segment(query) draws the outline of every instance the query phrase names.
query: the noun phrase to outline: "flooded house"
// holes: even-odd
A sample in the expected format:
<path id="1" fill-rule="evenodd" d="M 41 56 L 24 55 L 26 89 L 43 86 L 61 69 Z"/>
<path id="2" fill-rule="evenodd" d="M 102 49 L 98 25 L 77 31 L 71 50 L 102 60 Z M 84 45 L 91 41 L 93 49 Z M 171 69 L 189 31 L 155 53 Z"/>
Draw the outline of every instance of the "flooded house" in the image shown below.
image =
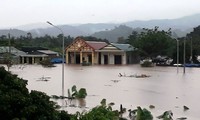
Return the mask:
<path id="1" fill-rule="evenodd" d="M 138 57 L 134 53 L 134 52 L 136 49 L 132 46 L 128 44 L 124 44 L 108 43 L 100 41 L 87 41 L 80 37 L 77 37 L 66 49 L 66 63 L 69 64 L 90 64 L 95 65 L 93 64 L 105 65 L 109 64 L 110 65 L 120 64 L 124 65 L 127 64 L 131 64 L 137 61 Z"/>
<path id="2" fill-rule="evenodd" d="M 59 55 L 58 53 L 45 48 L 39 47 L 22 47 L 20 50 L 12 46 L 8 47 L 10 46 L 0 46 L 0 64 L 4 64 L 6 61 L 10 60 L 12 64 L 33 64 L 38 63 L 43 60 L 48 59 L 56 58 L 60 56 Z"/>
<path id="3" fill-rule="evenodd" d="M 22 64 L 26 63 L 29 64 L 33 64 L 38 63 L 43 60 L 50 59 L 54 58 L 59 56 L 58 53 L 45 48 L 39 47 L 22 47 L 21 50 L 27 54 L 21 55 L 20 56 L 20 63 Z"/>
<path id="4" fill-rule="evenodd" d="M 22 51 L 21 51 L 16 48 L 12 46 L 1 46 L 0 49 L 0 63 L 3 64 L 7 61 L 5 60 L 10 60 L 11 62 L 11 63 L 15 64 L 19 64 L 20 62 L 20 56 L 26 55 L 26 53 Z"/>

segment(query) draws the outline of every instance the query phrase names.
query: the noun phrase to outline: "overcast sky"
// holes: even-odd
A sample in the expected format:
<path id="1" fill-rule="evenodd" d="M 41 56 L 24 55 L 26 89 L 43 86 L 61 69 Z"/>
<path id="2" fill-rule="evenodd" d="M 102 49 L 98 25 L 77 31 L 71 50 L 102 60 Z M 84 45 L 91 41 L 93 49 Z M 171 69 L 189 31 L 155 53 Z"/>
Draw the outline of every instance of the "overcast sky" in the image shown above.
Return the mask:
<path id="1" fill-rule="evenodd" d="M 56 25 L 64 24 L 85 23 L 98 23 L 113 22 L 117 23 L 135 20 L 163 19 L 171 19 L 194 14 L 200 13 L 200 0 L 0 0 L 0 28 L 11 27 L 33 23 L 39 23 L 43 22 L 50 21 Z"/>

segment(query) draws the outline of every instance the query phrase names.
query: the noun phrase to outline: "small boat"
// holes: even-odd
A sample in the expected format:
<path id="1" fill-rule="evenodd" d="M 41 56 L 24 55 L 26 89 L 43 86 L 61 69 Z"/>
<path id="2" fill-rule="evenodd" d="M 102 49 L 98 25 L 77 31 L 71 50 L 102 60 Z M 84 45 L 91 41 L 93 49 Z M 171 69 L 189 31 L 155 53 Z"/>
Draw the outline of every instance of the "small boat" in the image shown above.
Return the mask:
<path id="1" fill-rule="evenodd" d="M 186 64 L 185 63 L 185 67 L 200 67 L 200 64 L 190 63 Z"/>

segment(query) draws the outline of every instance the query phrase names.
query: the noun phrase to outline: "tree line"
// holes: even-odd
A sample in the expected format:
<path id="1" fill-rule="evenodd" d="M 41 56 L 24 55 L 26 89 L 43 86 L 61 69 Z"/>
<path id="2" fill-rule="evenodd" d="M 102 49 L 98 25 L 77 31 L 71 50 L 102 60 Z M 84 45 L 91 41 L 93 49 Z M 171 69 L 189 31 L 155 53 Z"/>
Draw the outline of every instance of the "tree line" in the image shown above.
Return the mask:
<path id="1" fill-rule="evenodd" d="M 47 48 L 54 51 L 61 53 L 62 53 L 62 44 L 63 36 L 64 35 L 60 34 L 59 35 L 55 37 L 48 35 L 47 35 L 40 37 L 32 38 L 31 34 L 29 33 L 27 33 L 27 36 L 21 36 L 17 38 L 13 37 L 9 37 L 5 35 L 2 35 L 0 38 L 0 45 L 3 46 L 9 46 L 9 39 L 10 41 L 10 45 L 15 47 L 19 49 L 24 46 L 41 47 Z M 65 47 L 69 45 L 74 39 L 73 37 L 69 36 L 64 36 Z"/>
<path id="2" fill-rule="evenodd" d="M 145 58 L 146 57 L 154 58 L 159 55 L 163 56 L 167 56 L 170 57 L 175 60 L 177 59 L 177 47 L 179 48 L 179 63 L 183 63 L 184 45 L 184 41 L 185 43 L 185 53 L 186 63 L 191 63 L 191 62 L 195 63 L 199 63 L 199 61 L 197 59 L 198 55 L 200 55 L 200 26 L 197 27 L 193 29 L 193 31 L 189 33 L 184 37 L 178 38 L 174 38 L 172 35 L 171 29 L 167 30 L 168 31 L 160 30 L 159 31 L 159 27 L 156 26 L 155 28 L 151 29 L 149 29 L 143 28 L 143 31 L 139 33 L 137 31 L 133 31 L 131 35 L 128 36 L 128 39 L 127 39 L 122 42 L 127 43 L 128 43 L 137 48 L 140 55 L 140 56 Z M 177 46 L 177 41 L 179 43 Z M 176 63 L 176 61 L 173 62 Z"/>
<path id="3" fill-rule="evenodd" d="M 140 56 L 145 58 L 146 57 L 154 58 L 159 55 L 163 56 L 167 56 L 175 60 L 177 59 L 177 47 L 179 48 L 179 63 L 183 63 L 183 56 L 184 42 L 185 40 L 186 61 L 186 63 L 190 63 L 191 61 L 195 63 L 199 63 L 197 60 L 198 55 L 200 55 L 200 26 L 194 28 L 192 32 L 188 33 L 185 37 L 179 38 L 173 38 L 172 34 L 171 29 L 167 30 L 168 31 L 161 30 L 156 26 L 155 28 L 151 29 L 143 28 L 142 32 L 133 31 L 128 37 L 128 39 L 123 39 L 125 38 L 121 37 L 118 39 L 118 43 L 128 43 L 137 48 L 137 52 L 139 52 Z M 33 38 L 31 34 L 32 33 L 27 33 L 27 36 L 21 36 L 17 38 L 11 37 L 9 38 L 8 36 L 4 35 L 0 36 L 0 45 L 3 46 L 8 46 L 9 44 L 9 39 L 11 45 L 19 49 L 23 46 L 31 46 L 44 47 L 57 52 L 62 53 L 62 43 L 63 35 L 61 34 L 55 37 L 48 35 L 42 36 L 44 37 L 39 37 Z M 104 39 L 100 39 L 90 36 L 81 36 L 82 38 L 87 40 L 90 41 L 103 41 L 109 43 L 109 40 Z M 73 42 L 74 38 L 70 36 L 64 36 L 65 47 L 66 47 Z M 178 43 L 179 41 L 179 46 L 177 46 L 177 41 Z"/>
<path id="4" fill-rule="evenodd" d="M 61 53 L 62 53 L 62 45 L 63 35 L 61 34 L 55 37 L 54 36 L 46 35 L 41 37 L 37 37 L 33 38 L 31 34 L 32 33 L 27 33 L 27 36 L 21 36 L 17 38 L 11 36 L 10 38 L 9 35 L 4 35 L 0 36 L 0 45 L 3 46 L 9 46 L 9 40 L 11 46 L 15 47 L 20 50 L 22 46 L 23 47 L 25 46 L 34 47 L 42 47 L 47 48 L 53 51 L 55 51 Z M 88 41 L 101 41 L 109 43 L 109 41 L 105 39 L 101 39 L 90 36 L 79 36 L 82 38 Z M 68 36 L 64 36 L 64 46 L 66 47 L 72 43 L 74 39 L 74 37 Z"/>

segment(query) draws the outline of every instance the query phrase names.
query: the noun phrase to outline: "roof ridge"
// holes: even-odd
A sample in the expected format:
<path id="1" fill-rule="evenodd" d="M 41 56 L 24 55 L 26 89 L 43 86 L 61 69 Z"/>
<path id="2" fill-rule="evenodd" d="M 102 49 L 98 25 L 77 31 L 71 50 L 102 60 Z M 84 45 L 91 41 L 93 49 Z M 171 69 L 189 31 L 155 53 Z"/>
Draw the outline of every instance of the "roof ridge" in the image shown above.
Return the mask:
<path id="1" fill-rule="evenodd" d="M 103 41 L 84 41 L 86 42 L 90 42 L 103 43 L 107 43 Z"/>

